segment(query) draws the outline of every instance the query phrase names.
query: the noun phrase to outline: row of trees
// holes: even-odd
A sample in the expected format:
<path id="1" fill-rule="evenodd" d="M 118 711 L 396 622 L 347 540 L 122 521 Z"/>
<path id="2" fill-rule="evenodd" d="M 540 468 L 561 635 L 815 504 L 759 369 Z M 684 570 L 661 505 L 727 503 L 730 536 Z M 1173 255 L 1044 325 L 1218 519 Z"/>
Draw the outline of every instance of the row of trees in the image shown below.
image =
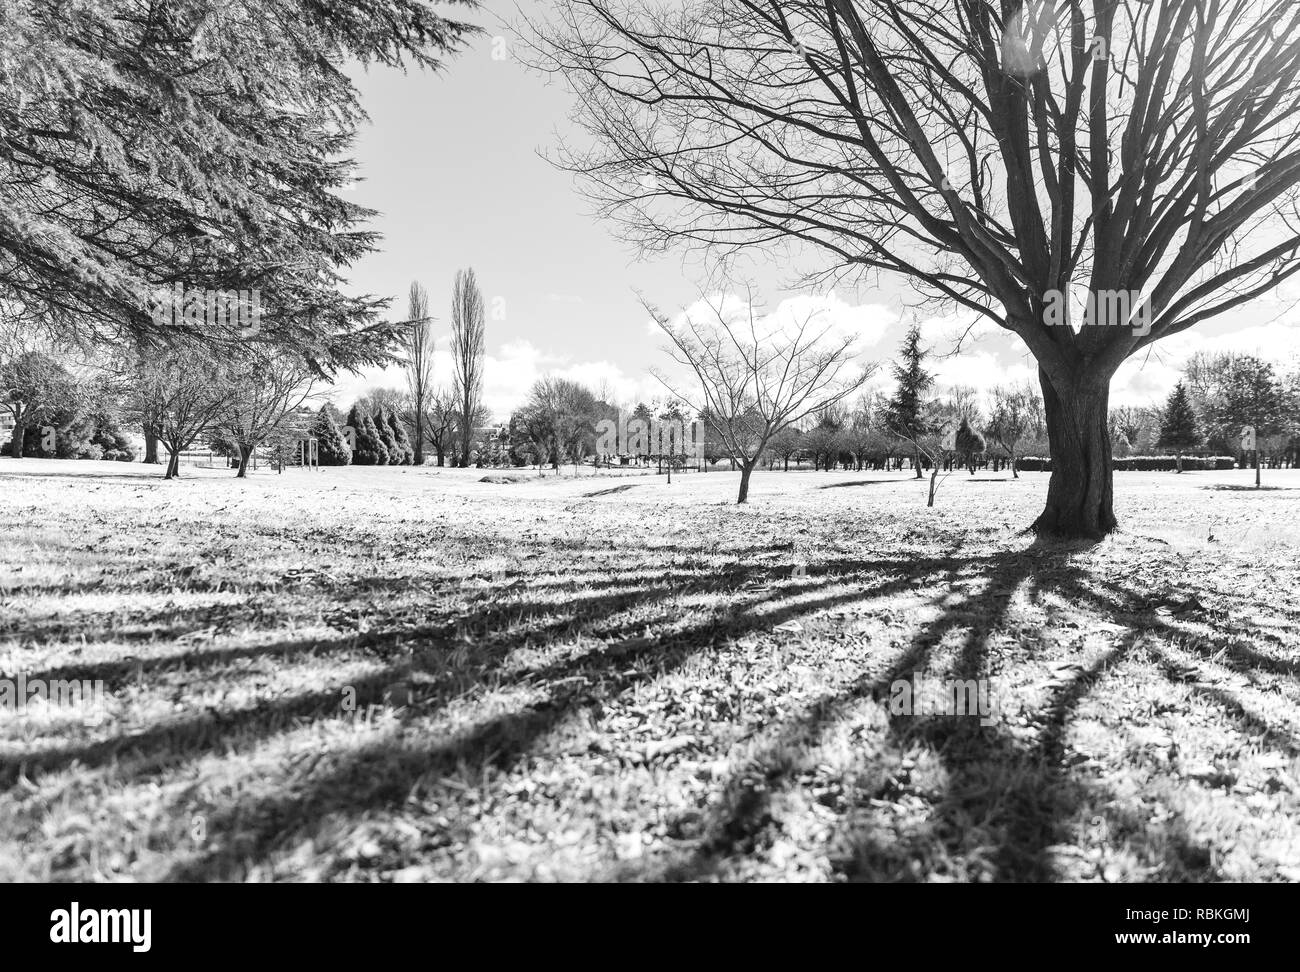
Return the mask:
<path id="1" fill-rule="evenodd" d="M 415 465 L 424 465 L 426 444 L 434 450 L 440 467 L 453 449 L 459 466 L 468 466 L 473 456 L 476 433 L 491 419 L 483 404 L 486 321 L 485 304 L 473 268 L 458 271 L 454 280 L 451 317 L 452 382 L 449 388 L 438 386 L 435 373 L 436 321 L 429 314 L 428 292 L 418 281 L 411 284 L 408 299 L 408 327 L 402 338 L 408 393 L 405 403 L 394 411 L 408 416 L 412 432 Z"/>

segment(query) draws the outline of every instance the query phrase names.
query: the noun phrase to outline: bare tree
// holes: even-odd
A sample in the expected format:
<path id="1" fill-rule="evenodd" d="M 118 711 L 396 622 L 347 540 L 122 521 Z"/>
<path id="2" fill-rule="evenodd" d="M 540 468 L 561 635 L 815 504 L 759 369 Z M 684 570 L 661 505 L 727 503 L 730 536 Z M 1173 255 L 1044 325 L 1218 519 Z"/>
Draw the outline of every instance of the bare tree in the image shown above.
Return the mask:
<path id="1" fill-rule="evenodd" d="M 160 441 L 170 453 L 164 477 L 169 480 L 179 476 L 179 456 L 201 435 L 215 428 L 232 392 L 227 366 L 209 351 L 195 346 L 179 345 L 167 349 L 151 350 L 142 354 L 138 379 L 133 388 L 134 408 L 154 423 Z"/>
<path id="2" fill-rule="evenodd" d="M 1022 387 L 999 386 L 993 389 L 993 405 L 992 416 L 984 431 L 989 440 L 1003 449 L 1009 457 L 1013 478 L 1018 478 L 1017 459 L 1021 443 L 1027 436 L 1040 434 L 1044 423 L 1041 398 L 1030 384 Z"/>
<path id="3" fill-rule="evenodd" d="M 260 348 L 240 356 L 231 369 L 230 393 L 218 413 L 215 424 L 220 433 L 239 450 L 236 478 L 245 478 L 250 458 L 256 449 L 286 428 L 296 412 L 311 397 L 314 383 L 311 372 L 300 359 L 279 351 Z"/>
<path id="4" fill-rule="evenodd" d="M 474 417 L 480 412 L 483 386 L 483 360 L 485 352 L 485 306 L 472 268 L 457 272 L 454 285 L 451 324 L 454 394 L 461 417 L 460 428 L 460 464 L 465 467 L 469 466 L 474 427 Z"/>
<path id="5" fill-rule="evenodd" d="M 433 331 L 434 320 L 428 316 L 428 296 L 423 286 L 414 280 L 411 285 L 408 300 L 408 329 L 404 337 L 405 362 L 407 381 L 411 402 L 414 438 L 414 465 L 424 465 L 424 425 L 426 413 L 433 395 L 435 337 Z"/>
<path id="6" fill-rule="evenodd" d="M 1008 0 L 690 0 L 683 7 L 616 0 L 560 0 L 557 17 L 531 29 L 535 67 L 564 74 L 577 95 L 577 120 L 594 139 L 562 155 L 606 215 L 618 220 L 628 238 L 652 249 L 683 243 L 711 248 L 720 256 L 753 243 L 796 242 L 826 254 L 825 276 L 883 271 L 907 277 L 922 294 L 1017 334 L 1037 360 L 1053 464 L 1045 508 L 1033 525 L 1041 532 L 1097 537 L 1115 527 L 1107 406 L 1111 379 L 1126 357 L 1268 291 L 1300 269 L 1300 227 L 1295 204 L 1300 175 L 1300 44 L 1300 6 L 1289 0 L 1067 0 L 1021 6 Z M 1065 298 L 1081 286 L 1089 313 L 1074 319 Z"/>
<path id="7" fill-rule="evenodd" d="M 565 458 L 573 462 L 576 476 L 581 460 L 594 452 L 597 423 L 602 416 L 597 398 L 588 388 L 572 380 L 549 377 L 537 381 L 530 391 L 528 400 L 521 412 L 533 442 L 543 447 L 556 471 Z"/>
<path id="8" fill-rule="evenodd" d="M 744 313 L 729 313 L 724 297 L 703 301 L 710 312 L 702 322 L 686 312 L 681 323 L 676 325 L 649 303 L 644 305 L 672 342 L 666 353 L 677 363 L 691 371 L 700 384 L 697 395 L 686 394 L 679 381 L 656 370 L 652 372 L 675 397 L 706 418 L 721 439 L 728 456 L 741 467 L 738 503 L 746 503 L 751 473 L 772 436 L 810 415 L 827 409 L 857 391 L 875 370 L 871 365 L 854 374 L 842 374 L 855 355 L 853 336 L 831 338 L 831 326 L 811 327 L 815 313 L 785 323 L 757 316 L 752 293 L 748 291 Z"/>
<path id="9" fill-rule="evenodd" d="M 428 445 L 434 449 L 439 467 L 445 465 L 445 455 L 452 447 L 457 426 L 459 412 L 452 394 L 445 390 L 432 392 L 422 419 L 421 427 Z"/>

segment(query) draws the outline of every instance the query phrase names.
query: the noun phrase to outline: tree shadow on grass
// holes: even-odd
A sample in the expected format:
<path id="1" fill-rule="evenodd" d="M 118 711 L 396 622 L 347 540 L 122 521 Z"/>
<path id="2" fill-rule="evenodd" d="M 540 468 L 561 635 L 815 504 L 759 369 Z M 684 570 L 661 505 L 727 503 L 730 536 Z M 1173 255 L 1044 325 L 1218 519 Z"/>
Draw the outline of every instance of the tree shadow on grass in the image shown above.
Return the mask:
<path id="1" fill-rule="evenodd" d="M 1030 597 L 1051 594 L 1090 604 L 1125 630 L 1109 647 L 1051 687 L 1045 702 L 1028 715 L 1033 730 L 1014 732 L 1005 724 L 982 725 L 972 717 L 889 715 L 886 739 L 861 754 L 861 766 L 844 785 L 850 806 L 844 807 L 834 869 L 849 880 L 907 880 L 939 876 L 957 880 L 1048 881 L 1060 876 L 1056 849 L 1077 842 L 1069 827 L 1083 807 L 1102 805 L 1121 832 L 1145 832 L 1152 823 L 1113 799 L 1101 781 L 1070 769 L 1066 740 L 1072 716 L 1095 684 L 1139 649 L 1149 651 L 1150 632 L 1178 633 L 1147 607 L 1136 589 L 1094 578 L 1070 560 L 1076 550 L 1037 544 L 1026 551 L 1010 551 L 985 567 L 981 590 L 952 604 L 913 638 L 882 677 L 865 674 L 843 689 L 823 695 L 797 717 L 778 727 L 758 752 L 731 777 L 693 852 L 653 864 L 651 871 L 624 875 L 694 881 L 714 875 L 739 856 L 759 852 L 780 833 L 777 796 L 799 786 L 819 745 L 869 699 L 881 705 L 895 681 L 925 670 L 936 646 L 953 632 L 963 632 L 955 660 L 943 676 L 959 680 L 987 678 L 999 660 L 989 644 L 1007 620 L 1008 595 L 1023 586 Z M 920 825 L 900 828 L 888 815 L 906 795 L 926 797 L 912 788 L 901 757 L 919 747 L 936 755 L 946 782 Z M 1164 821 L 1152 840 L 1165 856 L 1165 872 L 1186 879 L 1215 879 L 1211 856 L 1177 819 Z M 1294 666 L 1242 650 L 1225 634 L 1226 644 L 1206 644 L 1205 654 L 1239 667 L 1294 674 Z M 1268 727 L 1222 688 L 1195 686 L 1225 707 L 1241 732 L 1255 734 Z M 1299 751 L 1292 735 L 1273 731 L 1265 739 L 1293 756 Z M 953 861 L 981 861 L 979 870 L 951 873 Z"/>
<path id="2" fill-rule="evenodd" d="M 751 632 L 766 631 L 783 621 L 859 600 L 866 596 L 884 596 L 913 587 L 910 576 L 839 594 L 772 609 L 773 598 L 761 597 L 738 607 L 727 617 L 722 634 L 711 617 L 660 638 L 630 638 L 618 644 L 606 645 L 494 682 L 500 686 L 532 684 L 544 689 L 544 697 L 521 708 L 481 722 L 453 738 L 432 747 L 401 745 L 390 739 L 377 742 L 357 752 L 342 754 L 327 773 L 313 777 L 292 793 L 277 795 L 251 806 L 235 806 L 216 812 L 209 832 L 227 835 L 226 844 L 199 859 L 177 864 L 167 878 L 181 880 L 213 879 L 239 873 L 251 861 L 263 860 L 279 846 L 291 842 L 291 835 L 310 829 L 329 814 L 359 815 L 367 811 L 398 805 L 426 780 L 435 780 L 463 766 L 508 770 L 534 750 L 541 740 L 580 711 L 596 709 L 623 694 L 681 668 L 689 659 L 725 638 L 739 638 Z M 795 592 L 788 586 L 779 593 L 783 599 Z M 816 592 L 817 583 L 805 585 L 805 592 Z"/>
<path id="3" fill-rule="evenodd" d="M 826 484 L 816 487 L 821 490 L 830 489 L 835 489 L 864 486 L 880 484 L 916 482 L 914 479 L 894 478 L 896 479 L 874 480 L 861 480 L 845 482 L 838 482 Z"/>
<path id="4" fill-rule="evenodd" d="M 1005 624 L 1010 599 L 1019 588 L 1086 601 L 1128 629 L 1117 645 L 1053 691 L 1034 716 L 1037 732 L 1032 740 L 971 719 L 890 717 L 882 746 L 855 783 L 856 811 L 869 825 L 847 827 L 836 867 L 846 879 L 907 878 L 913 863 L 937 847 L 964 852 L 963 834 L 975 826 L 996 837 L 988 873 L 998 880 L 1047 880 L 1056 874 L 1050 847 L 1067 839 L 1068 818 L 1094 796 L 1098 785 L 1070 773 L 1063 760 L 1065 731 L 1071 715 L 1106 668 L 1125 659 L 1140 634 L 1163 622 L 1118 584 L 1095 589 L 1069 556 L 1080 549 L 1039 545 L 990 555 L 831 561 L 812 565 L 808 575 L 794 580 L 783 565 L 737 565 L 721 577 L 684 575 L 661 582 L 615 576 L 581 599 L 527 589 L 513 601 L 446 608 L 433 623 L 404 623 L 339 642 L 377 660 L 381 669 L 351 681 L 358 709 L 381 702 L 391 682 L 422 675 L 424 694 L 397 715 L 395 732 L 357 748 L 325 753 L 318 770 L 285 779 L 274 794 L 205 810 L 214 847 L 200 855 L 176 862 L 166 877 L 182 881 L 239 877 L 335 815 L 355 821 L 371 811 L 398 808 L 425 784 L 466 767 L 516 768 L 570 720 L 679 668 L 703 650 L 811 613 L 926 587 L 941 590 L 974 577 L 985 581 L 974 594 L 956 595 L 881 673 L 865 672 L 849 686 L 824 696 L 776 730 L 758 755 L 730 781 L 706 838 L 689 858 L 659 876 L 694 880 L 717 872 L 728 858 L 755 850 L 771 826 L 772 793 L 796 786 L 799 760 L 858 703 L 882 696 L 893 682 L 925 669 L 937 646 L 961 635 L 950 678 L 982 678 L 990 672 L 990 640 Z M 109 767 L 116 782 L 135 782 L 208 753 L 237 752 L 307 724 L 342 722 L 341 684 L 228 711 L 210 710 L 143 731 L 0 760 L 0 784 L 59 769 Z M 894 770 L 894 754 L 919 745 L 936 752 L 948 779 L 923 832 L 901 842 L 871 824 L 871 800 L 891 802 L 907 789 Z M 435 715 L 453 698 L 485 685 L 540 688 L 540 697 L 432 740 L 421 721 Z M 729 609 L 674 628 L 682 613 L 663 604 L 671 597 L 728 590 L 751 584 L 759 588 L 738 598 Z M 580 635 L 614 640 L 532 667 L 509 666 L 516 649 Z M 249 648 L 238 657 L 279 657 L 320 650 L 320 641 L 289 639 Z M 661 635 L 637 636 L 644 623 L 620 617 L 634 608 L 657 608 Z M 193 665 L 215 670 L 232 659 L 223 650 L 198 652 Z M 1170 830 L 1169 854 L 1200 853 Z M 1259 666 L 1258 659 L 1242 649 L 1225 655 L 1237 665 Z"/>
<path id="5" fill-rule="evenodd" d="M 386 686 L 419 672 L 430 676 L 423 687 L 431 706 L 441 705 L 450 689 L 462 693 L 490 678 L 497 684 L 512 684 L 499 673 L 517 647 L 579 635 L 621 639 L 556 664 L 518 674 L 514 681 L 563 679 L 591 665 L 595 675 L 639 657 L 674 657 L 680 660 L 717 639 L 712 618 L 664 638 L 634 639 L 618 616 L 629 609 L 661 603 L 673 596 L 730 591 L 747 580 L 760 586 L 739 607 L 749 617 L 726 619 L 725 635 L 737 637 L 750 630 L 764 630 L 784 619 L 865 596 L 861 587 L 836 597 L 804 602 L 773 614 L 765 609 L 777 600 L 815 592 L 829 580 L 848 581 L 862 572 L 854 562 L 841 562 L 842 573 L 818 573 L 773 589 L 770 581 L 789 577 L 771 566 L 729 569 L 723 577 L 681 577 L 681 583 L 641 583 L 614 594 L 602 589 L 579 598 L 562 596 L 475 605 L 467 612 L 449 607 L 440 621 L 339 635 L 338 639 L 290 639 L 262 645 L 206 648 L 143 659 L 69 665 L 34 673 L 28 678 L 101 678 L 115 687 L 144 675 L 182 668 L 197 679 L 235 661 L 282 658 L 344 649 L 377 659 L 385 666 L 376 674 L 348 680 L 360 709 L 381 699 Z M 120 778 L 144 776 L 235 741 L 245 744 L 275 734 L 304 719 L 343 718 L 340 686 L 263 702 L 232 711 L 211 709 L 124 735 L 68 746 L 54 746 L 0 759 L 0 784 L 12 783 L 20 773 L 32 776 L 71 767 L 90 768 L 113 764 Z M 880 596 L 915 585 L 918 565 L 891 564 L 899 576 L 875 584 Z M 469 634 L 474 647 L 461 658 L 453 653 Z M 493 636 L 495 628 L 523 624 L 522 630 Z M 521 724 L 533 724 L 533 717 L 524 715 Z"/>

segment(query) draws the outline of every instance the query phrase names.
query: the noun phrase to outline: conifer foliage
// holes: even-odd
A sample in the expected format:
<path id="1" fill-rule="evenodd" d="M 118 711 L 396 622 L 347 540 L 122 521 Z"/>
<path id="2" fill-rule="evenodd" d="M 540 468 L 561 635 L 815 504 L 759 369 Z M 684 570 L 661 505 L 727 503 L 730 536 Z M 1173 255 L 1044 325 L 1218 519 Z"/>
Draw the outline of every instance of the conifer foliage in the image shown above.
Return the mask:
<path id="1" fill-rule="evenodd" d="M 72 9 L 46 0 L 14 0 L 5 4 L 0 41 L 0 296 L 66 337 L 147 339 L 180 330 L 211 341 L 247 336 L 225 322 L 205 317 L 201 324 L 154 313 L 162 295 L 245 290 L 261 293 L 257 338 L 293 348 L 319 370 L 383 359 L 391 327 L 375 322 L 383 301 L 340 294 L 341 270 L 374 247 L 376 236 L 359 227 L 371 213 L 340 194 L 355 177 L 348 149 L 363 112 L 356 87 L 342 69 L 350 63 L 436 67 L 474 28 L 440 15 L 424 0 L 166 0 L 145 5 L 125 0 L 83 0 Z M 450 0 L 465 10 L 474 3 Z"/>

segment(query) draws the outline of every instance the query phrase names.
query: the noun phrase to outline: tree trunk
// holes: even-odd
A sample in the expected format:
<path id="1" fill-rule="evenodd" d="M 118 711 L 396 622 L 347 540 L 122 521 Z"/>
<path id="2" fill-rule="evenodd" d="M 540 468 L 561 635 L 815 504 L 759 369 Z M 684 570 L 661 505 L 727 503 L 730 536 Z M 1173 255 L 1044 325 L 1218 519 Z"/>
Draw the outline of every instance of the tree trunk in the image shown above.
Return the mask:
<path id="1" fill-rule="evenodd" d="M 750 477 L 754 464 L 753 462 L 741 463 L 741 476 L 737 504 L 742 504 L 746 503 L 748 494 Z"/>
<path id="2" fill-rule="evenodd" d="M 1010 458 L 1010 465 L 1013 475 L 1013 479 L 1018 479 L 1017 461 L 1014 453 Z"/>
<path id="3" fill-rule="evenodd" d="M 923 474 L 922 471 L 919 449 L 916 449 L 913 454 L 913 461 L 915 469 L 915 478 L 918 480 L 922 479 Z"/>
<path id="4" fill-rule="evenodd" d="M 16 459 L 23 458 L 23 446 L 24 442 L 26 425 L 25 421 L 16 421 L 11 437 L 11 456 Z"/>
<path id="5" fill-rule="evenodd" d="M 939 468 L 938 463 L 935 463 L 931 474 L 928 494 L 927 507 L 933 507 L 937 490 L 937 479 L 939 472 Z"/>
<path id="6" fill-rule="evenodd" d="M 239 458 L 236 478 L 246 478 L 250 458 L 252 453 L 252 449 L 242 444 L 239 445 Z"/>
<path id="7" fill-rule="evenodd" d="M 158 452 L 159 441 L 156 427 L 150 424 L 144 426 L 145 452 L 143 462 L 147 464 L 160 464 Z"/>
<path id="8" fill-rule="evenodd" d="M 1045 509 L 1032 526 L 1035 532 L 1071 538 L 1101 538 L 1117 526 L 1113 508 L 1113 467 L 1107 427 L 1109 384 L 1110 376 L 1086 373 L 1073 377 L 1072 383 L 1060 389 L 1056 388 L 1045 372 L 1039 369 L 1048 432 L 1051 472 Z"/>
<path id="9" fill-rule="evenodd" d="M 417 407 L 415 411 L 414 432 L 415 432 L 414 453 L 413 465 L 422 466 L 424 463 L 424 447 L 423 418 L 422 409 Z"/>
<path id="10" fill-rule="evenodd" d="M 173 449 L 170 453 L 165 473 L 165 479 L 170 480 L 179 476 L 179 449 Z"/>

